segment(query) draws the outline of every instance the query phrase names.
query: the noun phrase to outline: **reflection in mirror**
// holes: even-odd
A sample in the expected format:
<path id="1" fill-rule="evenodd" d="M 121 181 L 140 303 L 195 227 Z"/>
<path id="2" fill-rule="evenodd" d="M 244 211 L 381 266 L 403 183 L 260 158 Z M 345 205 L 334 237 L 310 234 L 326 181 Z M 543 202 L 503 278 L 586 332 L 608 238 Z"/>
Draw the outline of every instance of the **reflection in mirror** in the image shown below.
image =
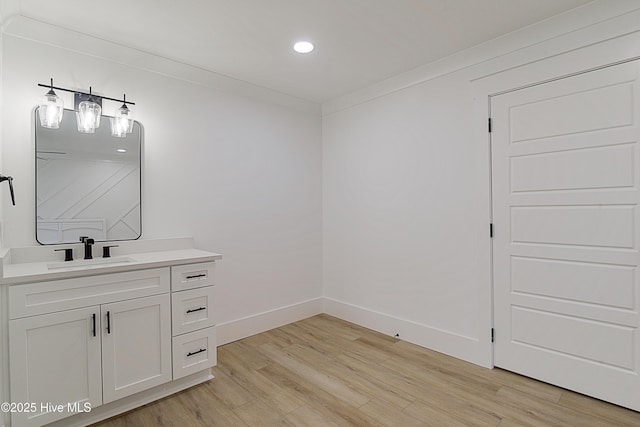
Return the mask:
<path id="1" fill-rule="evenodd" d="M 102 124 L 93 135 L 77 132 L 75 111 L 65 110 L 59 130 L 40 127 L 36 108 L 35 119 L 36 179 L 36 240 L 42 244 L 76 243 L 80 236 L 89 236 L 97 241 L 124 240 L 138 239 L 141 233 L 141 125 L 135 121 L 132 132 L 124 138 L 111 136 L 109 117 L 103 117 Z"/>

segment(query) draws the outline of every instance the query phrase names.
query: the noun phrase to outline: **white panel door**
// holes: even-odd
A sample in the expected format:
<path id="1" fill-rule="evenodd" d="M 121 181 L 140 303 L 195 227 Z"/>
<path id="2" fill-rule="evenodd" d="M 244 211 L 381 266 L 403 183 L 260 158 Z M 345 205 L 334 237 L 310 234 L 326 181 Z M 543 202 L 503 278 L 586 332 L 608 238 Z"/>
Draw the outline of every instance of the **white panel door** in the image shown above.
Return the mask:
<path id="1" fill-rule="evenodd" d="M 107 403 L 167 382 L 172 379 L 171 342 L 171 314 L 169 293 L 155 296 L 124 301 L 101 306 L 102 317 L 103 375 L 103 401 Z"/>
<path id="2" fill-rule="evenodd" d="M 102 387 L 100 363 L 101 341 L 100 343 L 99 306 L 29 317 L 10 321 L 10 361 L 11 369 L 10 384 L 11 402 L 32 403 L 36 405 L 27 412 L 17 412 L 12 415 L 12 427 L 39 426 L 72 415 L 87 404 L 94 408 L 102 404 Z"/>
<path id="3" fill-rule="evenodd" d="M 638 145 L 640 112 L 639 62 L 635 61 L 582 74 L 492 97 L 492 178 L 494 229 L 494 362 L 497 366 L 640 411 L 640 314 L 640 295 L 638 271 L 640 234 L 639 190 L 640 186 L 640 149 Z"/>

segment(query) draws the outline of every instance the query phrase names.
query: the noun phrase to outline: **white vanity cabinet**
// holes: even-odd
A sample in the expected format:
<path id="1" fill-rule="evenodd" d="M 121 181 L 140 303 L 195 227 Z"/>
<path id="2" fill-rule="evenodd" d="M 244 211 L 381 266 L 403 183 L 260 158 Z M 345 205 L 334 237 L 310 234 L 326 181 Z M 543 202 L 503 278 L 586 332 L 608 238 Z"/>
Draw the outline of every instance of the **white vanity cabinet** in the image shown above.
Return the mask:
<path id="1" fill-rule="evenodd" d="M 20 285 L 9 288 L 10 308 L 9 333 L 10 353 L 10 389 L 12 402 L 34 402 L 36 407 L 34 412 L 12 414 L 12 427 L 37 426 L 69 416 L 84 409 L 84 404 L 89 403 L 91 409 L 167 382 L 172 380 L 171 351 L 171 316 L 169 287 L 169 267 L 148 270 Z"/>
<path id="2" fill-rule="evenodd" d="M 9 402 L 14 410 L 0 415 L 0 426 L 11 427 L 35 426 L 62 427 L 82 427 L 119 414 L 212 379 L 211 367 L 216 364 L 216 337 L 213 311 L 214 261 L 221 259 L 221 255 L 193 248 L 192 238 L 119 242 L 118 257 L 80 260 L 68 263 L 54 258 L 51 247 L 12 248 L 9 253 L 0 250 L 0 376 L 9 380 L 0 384 L 0 402 Z"/>

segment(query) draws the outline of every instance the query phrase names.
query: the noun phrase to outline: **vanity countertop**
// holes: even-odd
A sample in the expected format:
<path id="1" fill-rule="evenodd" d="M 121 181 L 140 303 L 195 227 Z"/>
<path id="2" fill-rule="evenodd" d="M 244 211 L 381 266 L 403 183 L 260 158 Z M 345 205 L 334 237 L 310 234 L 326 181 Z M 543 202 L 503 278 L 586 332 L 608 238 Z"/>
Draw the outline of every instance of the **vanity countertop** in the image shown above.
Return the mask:
<path id="1" fill-rule="evenodd" d="M 96 264 L 88 265 L 83 265 L 83 261 L 71 261 L 67 267 L 64 262 L 52 261 L 14 263 L 4 264 L 0 284 L 15 285 L 19 284 L 64 279 L 154 268 L 212 261 L 222 259 L 222 255 L 193 248 L 180 248 L 182 249 L 134 253 L 129 253 L 124 256 L 115 256 L 111 259 L 95 258 Z M 101 263 L 108 259 L 108 264 Z"/>

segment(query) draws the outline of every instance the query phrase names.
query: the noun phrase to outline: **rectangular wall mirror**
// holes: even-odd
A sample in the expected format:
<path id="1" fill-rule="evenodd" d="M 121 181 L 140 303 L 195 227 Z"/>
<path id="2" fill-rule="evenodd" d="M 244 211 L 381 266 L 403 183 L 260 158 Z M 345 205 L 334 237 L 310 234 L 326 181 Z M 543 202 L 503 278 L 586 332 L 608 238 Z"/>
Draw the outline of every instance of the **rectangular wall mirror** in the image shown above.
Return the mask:
<path id="1" fill-rule="evenodd" d="M 76 243 L 81 236 L 89 236 L 97 241 L 130 240 L 139 238 L 141 234 L 141 161 L 142 131 L 140 123 L 134 122 L 133 131 L 124 138 L 111 136 L 109 117 L 102 115 L 100 127 L 92 135 L 77 131 L 75 111 L 65 110 L 59 129 L 50 129 L 40 126 L 37 108 L 35 114 L 36 200 L 36 240 L 41 244 Z"/>

